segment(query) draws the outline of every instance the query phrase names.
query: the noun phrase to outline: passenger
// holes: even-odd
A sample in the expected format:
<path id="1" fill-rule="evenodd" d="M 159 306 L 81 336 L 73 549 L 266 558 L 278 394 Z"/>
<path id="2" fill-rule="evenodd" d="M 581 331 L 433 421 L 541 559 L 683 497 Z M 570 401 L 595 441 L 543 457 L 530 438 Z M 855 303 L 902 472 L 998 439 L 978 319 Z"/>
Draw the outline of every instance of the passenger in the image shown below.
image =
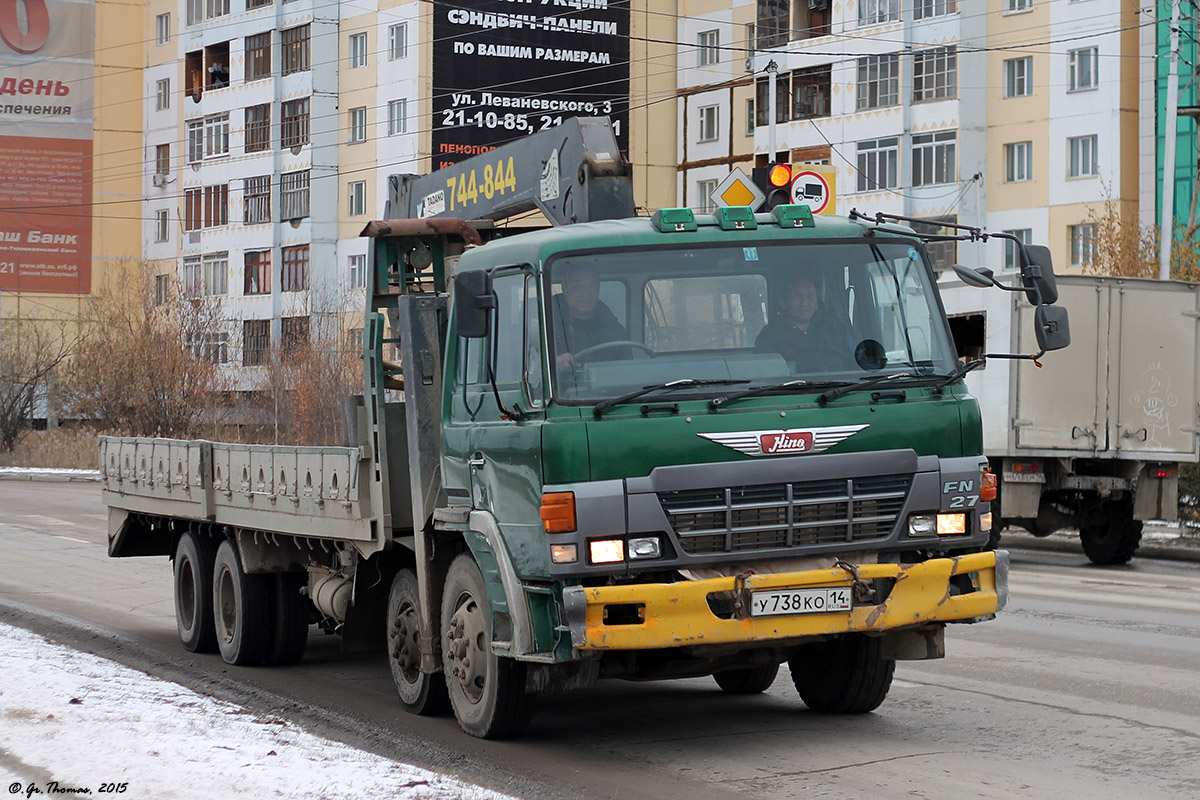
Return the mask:
<path id="1" fill-rule="evenodd" d="M 579 366 L 575 354 L 606 343 L 628 340 L 628 334 L 609 307 L 599 299 L 600 280 L 595 271 L 587 267 L 578 267 L 569 272 L 564 281 L 562 294 L 556 299 L 554 320 L 556 365 L 560 368 Z M 606 359 L 629 358 L 628 348 L 612 347 L 605 354 Z"/>
<path id="2" fill-rule="evenodd" d="M 761 330 L 755 341 L 755 351 L 760 352 L 772 352 L 780 354 L 799 371 L 808 370 L 814 371 L 847 369 L 854 368 L 852 339 L 846 326 L 821 311 L 816 285 L 809 278 L 794 278 L 786 285 L 780 303 L 781 312 Z"/>

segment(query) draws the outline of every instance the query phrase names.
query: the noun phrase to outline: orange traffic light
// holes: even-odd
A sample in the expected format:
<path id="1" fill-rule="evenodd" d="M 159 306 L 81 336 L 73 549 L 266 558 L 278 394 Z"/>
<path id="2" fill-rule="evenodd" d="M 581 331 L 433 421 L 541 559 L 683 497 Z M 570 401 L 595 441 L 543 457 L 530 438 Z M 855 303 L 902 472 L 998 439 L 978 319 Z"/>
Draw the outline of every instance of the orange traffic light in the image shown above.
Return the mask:
<path id="1" fill-rule="evenodd" d="M 786 186 L 792 181 L 792 172 L 790 166 L 785 164 L 776 164 L 771 166 L 768 177 L 768 180 L 771 186 L 781 188 Z"/>

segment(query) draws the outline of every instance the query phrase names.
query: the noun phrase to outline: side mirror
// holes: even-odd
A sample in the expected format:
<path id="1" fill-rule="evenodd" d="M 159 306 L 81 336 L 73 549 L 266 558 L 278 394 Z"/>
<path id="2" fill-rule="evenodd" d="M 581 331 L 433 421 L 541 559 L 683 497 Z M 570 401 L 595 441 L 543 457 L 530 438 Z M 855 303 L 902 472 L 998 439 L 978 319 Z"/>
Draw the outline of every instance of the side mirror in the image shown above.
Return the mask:
<path id="1" fill-rule="evenodd" d="M 1022 284 L 1026 290 L 1026 296 L 1031 304 L 1037 305 L 1039 292 L 1041 302 L 1050 305 L 1057 302 L 1058 296 L 1055 277 L 1053 272 L 1051 255 L 1048 246 L 1028 244 L 1021 246 L 1026 260 L 1021 269 Z"/>
<path id="2" fill-rule="evenodd" d="M 456 273 L 453 280 L 454 306 L 457 331 L 458 336 L 471 339 L 487 337 L 490 329 L 491 312 L 496 306 L 496 298 L 493 291 L 491 275 L 480 269 Z"/>
<path id="3" fill-rule="evenodd" d="M 1039 349 L 1043 351 L 1051 351 L 1066 348 L 1070 343 L 1070 336 L 1067 309 L 1058 306 L 1040 305 L 1035 309 L 1035 334 Z"/>
<path id="4" fill-rule="evenodd" d="M 958 277 L 965 283 L 972 286 L 983 288 L 991 287 L 994 283 L 992 270 L 985 267 L 977 268 L 972 268 L 959 264 L 955 264 L 953 268 Z"/>

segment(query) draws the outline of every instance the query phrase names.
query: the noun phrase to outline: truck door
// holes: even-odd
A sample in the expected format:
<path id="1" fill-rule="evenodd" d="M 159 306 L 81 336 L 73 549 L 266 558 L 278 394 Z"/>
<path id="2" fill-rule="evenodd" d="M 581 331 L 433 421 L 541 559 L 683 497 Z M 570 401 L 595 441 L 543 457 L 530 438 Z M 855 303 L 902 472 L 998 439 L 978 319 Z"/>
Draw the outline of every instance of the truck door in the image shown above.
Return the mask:
<path id="1" fill-rule="evenodd" d="M 1117 332 L 1117 357 L 1111 380 L 1111 394 L 1113 447 L 1127 458 L 1176 460 L 1194 452 L 1196 447 L 1197 296 L 1195 287 L 1174 282 L 1137 281 L 1113 285 L 1114 328 Z"/>

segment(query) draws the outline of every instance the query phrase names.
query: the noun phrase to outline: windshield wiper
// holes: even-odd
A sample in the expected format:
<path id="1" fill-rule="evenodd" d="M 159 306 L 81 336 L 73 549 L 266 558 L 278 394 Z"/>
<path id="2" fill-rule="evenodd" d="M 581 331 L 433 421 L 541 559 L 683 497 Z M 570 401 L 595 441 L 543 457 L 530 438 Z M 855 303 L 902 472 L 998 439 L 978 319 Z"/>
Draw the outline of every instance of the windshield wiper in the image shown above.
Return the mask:
<path id="1" fill-rule="evenodd" d="M 835 381 L 824 381 L 816 382 L 800 379 L 779 383 L 760 386 L 712 399 L 708 402 L 708 406 L 711 411 L 717 411 L 722 406 L 734 401 L 744 398 L 763 394 L 778 390 L 803 387 L 813 388 L 844 385 L 849 382 Z"/>
<path id="2" fill-rule="evenodd" d="M 981 358 L 967 363 L 947 376 L 942 376 L 941 379 L 932 385 L 931 389 L 939 392 L 944 388 L 960 379 L 973 370 L 985 364 L 987 359 Z"/>
<path id="3" fill-rule="evenodd" d="M 840 397 L 848 393 L 872 388 L 898 379 L 920 377 L 911 373 L 896 373 L 890 375 L 874 377 L 855 383 L 846 384 L 823 393 L 816 398 L 818 403 L 823 406 L 830 400 Z"/>
<path id="4" fill-rule="evenodd" d="M 659 384 L 651 385 L 615 398 L 603 400 L 593 406 L 593 414 L 596 419 L 600 419 L 605 410 L 613 406 L 631 401 L 656 391 L 671 390 L 678 388 L 715 385 L 728 385 L 749 383 L 749 379 L 698 379 L 684 378 Z"/>

